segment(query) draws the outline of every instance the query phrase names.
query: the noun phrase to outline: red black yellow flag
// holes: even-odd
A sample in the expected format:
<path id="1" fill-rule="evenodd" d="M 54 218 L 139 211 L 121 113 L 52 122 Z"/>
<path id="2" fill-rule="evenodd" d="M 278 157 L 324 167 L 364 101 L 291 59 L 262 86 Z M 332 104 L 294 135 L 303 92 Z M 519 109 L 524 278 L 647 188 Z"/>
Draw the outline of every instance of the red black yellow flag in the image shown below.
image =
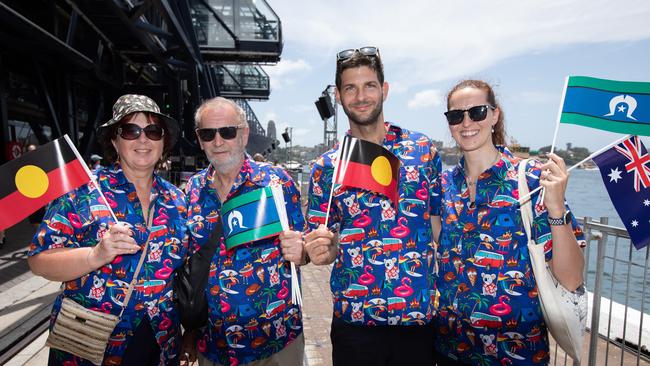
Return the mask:
<path id="1" fill-rule="evenodd" d="M 400 162 L 398 158 L 389 151 L 377 144 L 346 135 L 340 147 L 340 156 L 336 171 L 334 182 L 341 185 L 354 187 L 368 190 L 382 194 L 389 198 L 396 207 L 398 200 L 398 182 Z"/>
<path id="2" fill-rule="evenodd" d="M 46 144 L 33 151 L 29 152 L 18 158 L 10 161 L 0 167 L 0 176 L 6 177 L 0 180 L 0 231 L 14 225 L 44 205 L 66 193 L 90 181 L 90 177 L 87 171 L 84 162 L 79 160 L 73 146 L 63 137 Z"/>

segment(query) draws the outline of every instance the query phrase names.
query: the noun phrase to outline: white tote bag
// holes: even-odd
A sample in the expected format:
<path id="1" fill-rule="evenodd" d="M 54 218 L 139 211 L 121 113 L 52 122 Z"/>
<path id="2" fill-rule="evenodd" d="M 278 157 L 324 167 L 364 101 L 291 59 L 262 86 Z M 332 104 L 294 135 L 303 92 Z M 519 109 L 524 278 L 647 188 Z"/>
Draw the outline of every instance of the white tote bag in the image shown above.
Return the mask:
<path id="1" fill-rule="evenodd" d="M 533 217 L 531 199 L 529 198 L 520 207 L 522 222 L 528 238 L 528 249 L 532 267 L 537 286 L 540 303 L 546 325 L 549 331 L 557 343 L 572 359 L 579 361 L 582 355 L 587 313 L 587 295 L 583 284 L 574 292 L 568 291 L 556 280 L 545 258 L 543 245 L 539 245 L 532 239 L 531 228 Z M 526 166 L 529 160 L 524 160 L 519 163 L 518 176 L 518 182 L 519 198 L 527 195 L 529 191 L 526 179 Z"/>

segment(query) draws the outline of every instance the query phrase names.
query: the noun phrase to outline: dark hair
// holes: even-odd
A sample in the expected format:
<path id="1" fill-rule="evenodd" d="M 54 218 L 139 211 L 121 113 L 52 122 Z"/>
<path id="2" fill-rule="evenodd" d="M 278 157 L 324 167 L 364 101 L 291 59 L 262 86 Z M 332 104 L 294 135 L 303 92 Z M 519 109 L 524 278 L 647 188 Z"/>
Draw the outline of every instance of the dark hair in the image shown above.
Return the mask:
<path id="1" fill-rule="evenodd" d="M 355 52 L 352 57 L 337 62 L 335 80 L 336 86 L 340 91 L 341 85 L 341 76 L 344 71 L 348 69 L 357 68 L 364 66 L 368 67 L 375 72 L 380 84 L 383 85 L 384 81 L 384 77 L 383 66 L 379 55 L 373 56 L 368 56 L 364 55 L 359 52 Z"/>
<path id="2" fill-rule="evenodd" d="M 124 116 L 119 122 L 103 128 L 98 132 L 97 139 L 103 149 L 103 155 L 108 162 L 113 163 L 118 160 L 118 155 L 111 141 L 117 138 L 117 131 L 120 126 L 131 121 L 137 113 L 143 113 L 149 123 L 153 123 L 162 126 L 164 130 L 163 145 L 163 152 L 161 157 L 161 161 L 164 161 L 172 148 L 171 141 L 172 136 L 166 123 L 158 115 L 147 112 L 134 112 Z"/>
<path id="3" fill-rule="evenodd" d="M 496 124 L 494 125 L 492 135 L 492 142 L 496 145 L 506 145 L 506 135 L 504 121 L 504 113 L 501 107 L 498 103 L 493 89 L 486 81 L 469 79 L 461 81 L 452 88 L 447 95 L 447 110 L 450 106 L 449 101 L 453 94 L 458 91 L 465 88 L 473 88 L 481 90 L 485 92 L 487 96 L 487 102 L 493 106 L 499 109 L 499 116 Z"/>

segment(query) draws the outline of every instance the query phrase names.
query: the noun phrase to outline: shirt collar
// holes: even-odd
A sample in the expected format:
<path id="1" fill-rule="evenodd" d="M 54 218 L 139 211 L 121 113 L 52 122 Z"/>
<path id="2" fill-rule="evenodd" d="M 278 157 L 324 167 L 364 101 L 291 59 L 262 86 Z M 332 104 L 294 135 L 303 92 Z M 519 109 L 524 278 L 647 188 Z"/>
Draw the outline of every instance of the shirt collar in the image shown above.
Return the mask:
<path id="1" fill-rule="evenodd" d="M 234 187 L 238 187 L 246 182 L 250 182 L 258 186 L 263 187 L 265 186 L 264 181 L 267 175 L 261 172 L 261 166 L 257 163 L 247 157 L 246 156 L 234 183 Z M 213 166 L 211 165 L 206 169 L 204 179 L 202 179 L 202 188 L 209 186 L 213 183 L 215 170 Z"/>
<path id="2" fill-rule="evenodd" d="M 500 156 L 498 161 L 485 171 L 497 172 L 506 167 L 512 166 L 511 162 L 516 159 L 506 146 L 499 145 L 495 145 L 496 149 L 500 152 Z M 465 171 L 464 167 L 465 161 L 464 156 L 461 155 L 461 157 L 457 165 L 457 169 L 455 171 L 455 176 L 458 177 L 465 178 Z"/>
<path id="3" fill-rule="evenodd" d="M 384 126 L 386 133 L 382 145 L 391 152 L 394 145 L 394 141 L 401 140 L 402 128 L 388 121 L 384 121 Z M 353 137 L 349 128 L 345 134 Z M 337 142 L 336 147 L 340 144 Z"/>

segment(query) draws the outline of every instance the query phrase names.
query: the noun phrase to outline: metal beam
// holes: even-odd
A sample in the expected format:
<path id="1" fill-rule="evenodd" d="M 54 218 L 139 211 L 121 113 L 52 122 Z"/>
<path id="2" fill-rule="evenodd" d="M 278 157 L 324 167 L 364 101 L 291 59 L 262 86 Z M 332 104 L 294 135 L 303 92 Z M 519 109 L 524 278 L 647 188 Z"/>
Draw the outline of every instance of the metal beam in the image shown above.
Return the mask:
<path id="1" fill-rule="evenodd" d="M 173 68 L 168 64 L 165 57 L 162 52 L 152 41 L 149 35 L 140 31 L 127 15 L 124 8 L 119 0 L 111 0 L 107 2 L 113 8 L 114 12 L 122 22 L 130 33 L 139 41 L 163 68 L 166 72 L 170 73 L 174 72 Z"/>
<path id="2" fill-rule="evenodd" d="M 76 31 L 78 19 L 78 14 L 73 8 L 69 24 L 66 38 L 66 42 L 69 46 L 73 47 L 74 35 Z"/>
<path id="3" fill-rule="evenodd" d="M 159 0 L 169 21 L 175 30 L 182 44 L 191 57 L 201 73 L 203 72 L 202 60 L 198 47 L 193 47 L 197 45 L 196 41 L 192 36 L 187 34 L 185 29 L 182 25 L 180 21 L 176 16 L 177 12 L 182 18 L 183 14 L 178 6 L 174 10 L 168 0 Z M 192 26 L 191 19 L 185 19 L 185 24 Z M 193 28 L 190 29 L 193 33 Z"/>
<path id="4" fill-rule="evenodd" d="M 40 66 L 39 66 L 37 61 L 33 58 L 33 63 L 35 71 L 37 75 L 41 89 L 41 95 L 52 119 L 53 133 L 56 138 L 62 136 L 62 132 L 61 128 L 56 111 L 45 80 Z"/>
<path id="5" fill-rule="evenodd" d="M 4 3 L 0 2 L 0 21 L 12 27 L 18 31 L 18 34 L 22 34 L 26 37 L 31 36 L 45 48 L 57 54 L 61 54 L 74 63 L 79 66 L 86 69 L 94 69 L 94 64 L 91 59 L 79 52 L 31 21 L 12 9 Z"/>

